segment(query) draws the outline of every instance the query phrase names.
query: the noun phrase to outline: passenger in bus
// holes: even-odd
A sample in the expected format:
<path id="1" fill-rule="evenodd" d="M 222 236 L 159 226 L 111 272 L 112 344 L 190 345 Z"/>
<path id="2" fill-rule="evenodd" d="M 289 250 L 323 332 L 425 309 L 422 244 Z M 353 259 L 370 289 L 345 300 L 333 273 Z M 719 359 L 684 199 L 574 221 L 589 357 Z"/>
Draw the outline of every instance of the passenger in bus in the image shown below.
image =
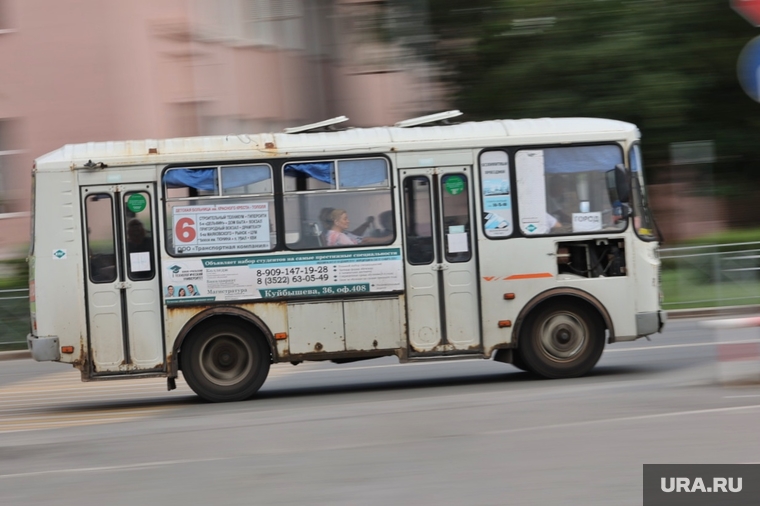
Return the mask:
<path id="1" fill-rule="evenodd" d="M 129 252 L 145 252 L 152 251 L 153 247 L 152 240 L 148 237 L 145 229 L 141 221 L 136 218 L 132 218 L 127 225 L 127 244 Z"/>
<path id="2" fill-rule="evenodd" d="M 130 264 L 130 278 L 135 280 L 146 279 L 151 279 L 153 276 L 153 268 L 154 264 L 153 253 L 153 241 L 147 234 L 142 222 L 138 218 L 133 218 L 127 224 L 127 251 L 129 254 L 138 253 L 147 253 L 149 260 L 149 268 L 142 267 L 136 268 L 134 264 Z"/>
<path id="3" fill-rule="evenodd" d="M 336 208 L 326 207 L 320 211 L 319 219 L 322 224 L 323 230 L 328 231 L 333 227 L 333 221 L 331 215 Z M 352 231 L 350 233 L 356 236 L 363 236 L 366 232 L 368 228 L 372 226 L 374 220 L 374 216 L 369 216 L 364 223 Z"/>
<path id="4" fill-rule="evenodd" d="M 380 227 L 374 230 L 371 235 L 376 238 L 391 239 L 393 236 L 394 232 L 393 215 L 392 211 L 388 210 L 383 212 L 378 215 L 378 219 Z"/>
<path id="5" fill-rule="evenodd" d="M 555 217 L 551 214 L 547 212 L 546 215 L 546 225 L 547 227 L 550 231 L 554 229 L 561 229 L 563 226 L 561 222 Z"/>
<path id="6" fill-rule="evenodd" d="M 362 244 L 384 244 L 388 242 L 388 238 L 368 237 L 362 237 L 352 232 L 347 231 L 350 225 L 350 221 L 348 217 L 347 212 L 343 209 L 334 209 L 329 214 L 328 219 L 331 226 L 325 233 L 324 238 L 324 244 L 329 247 L 340 246 L 348 246 Z"/>

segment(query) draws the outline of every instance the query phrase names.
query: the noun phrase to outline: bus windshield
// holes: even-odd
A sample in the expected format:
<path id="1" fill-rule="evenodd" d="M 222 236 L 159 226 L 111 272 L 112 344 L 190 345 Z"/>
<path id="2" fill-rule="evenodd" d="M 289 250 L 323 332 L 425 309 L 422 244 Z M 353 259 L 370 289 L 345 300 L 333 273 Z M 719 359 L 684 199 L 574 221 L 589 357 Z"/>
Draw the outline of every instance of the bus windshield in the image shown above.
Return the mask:
<path id="1" fill-rule="evenodd" d="M 608 145 L 578 146 L 520 150 L 516 153 L 515 160 L 518 179 L 518 203 L 520 214 L 520 226 L 523 234 L 531 236 L 538 235 L 581 234 L 606 232 L 624 230 L 627 220 L 619 211 L 621 204 L 611 200 L 606 181 L 606 173 L 617 165 L 623 163 L 623 151 L 617 143 Z"/>
<path id="2" fill-rule="evenodd" d="M 647 240 L 655 240 L 655 226 L 650 207 L 649 206 L 643 181 L 643 168 L 639 143 L 635 144 L 630 152 L 630 163 L 632 179 L 632 187 L 631 204 L 633 208 L 635 233 L 641 238 Z"/>

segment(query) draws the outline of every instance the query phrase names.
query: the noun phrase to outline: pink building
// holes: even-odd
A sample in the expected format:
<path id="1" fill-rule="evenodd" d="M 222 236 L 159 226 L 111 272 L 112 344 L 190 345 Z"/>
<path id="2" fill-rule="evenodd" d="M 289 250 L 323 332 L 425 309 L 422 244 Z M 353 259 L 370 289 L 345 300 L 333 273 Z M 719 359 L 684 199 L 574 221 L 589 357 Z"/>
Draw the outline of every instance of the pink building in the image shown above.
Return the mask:
<path id="1" fill-rule="evenodd" d="M 28 240 L 28 214 L 30 198 L 30 172 L 34 158 L 67 143 L 271 131 L 341 115 L 349 116 L 352 126 L 388 125 L 406 118 L 444 109 L 434 67 L 398 42 L 389 41 L 381 25 L 389 19 L 386 3 L 357 0 L 0 0 L 0 256 L 16 253 Z M 400 19 L 415 14 L 397 10 L 393 14 Z"/>

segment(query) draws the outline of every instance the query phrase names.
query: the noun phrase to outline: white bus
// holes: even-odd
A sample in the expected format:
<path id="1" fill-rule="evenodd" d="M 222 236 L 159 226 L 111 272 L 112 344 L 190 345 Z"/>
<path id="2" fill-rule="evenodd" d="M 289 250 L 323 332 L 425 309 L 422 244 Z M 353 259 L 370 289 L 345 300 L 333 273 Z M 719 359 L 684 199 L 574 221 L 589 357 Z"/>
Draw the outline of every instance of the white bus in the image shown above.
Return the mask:
<path id="1" fill-rule="evenodd" d="M 395 355 L 401 362 L 471 358 L 500 360 L 548 378 L 575 377 L 592 370 L 607 343 L 632 340 L 660 331 L 665 318 L 660 306 L 658 243 L 646 197 L 637 127 L 620 121 L 585 118 L 502 120 L 441 125 L 435 115 L 389 127 L 337 129 L 326 122 L 278 133 L 67 145 L 35 161 L 32 246 L 30 255 L 31 331 L 27 342 L 35 360 L 71 363 L 86 380 L 161 376 L 172 390 L 180 371 L 196 394 L 209 401 L 234 401 L 251 397 L 263 384 L 272 363 L 332 360 L 339 363 Z"/>

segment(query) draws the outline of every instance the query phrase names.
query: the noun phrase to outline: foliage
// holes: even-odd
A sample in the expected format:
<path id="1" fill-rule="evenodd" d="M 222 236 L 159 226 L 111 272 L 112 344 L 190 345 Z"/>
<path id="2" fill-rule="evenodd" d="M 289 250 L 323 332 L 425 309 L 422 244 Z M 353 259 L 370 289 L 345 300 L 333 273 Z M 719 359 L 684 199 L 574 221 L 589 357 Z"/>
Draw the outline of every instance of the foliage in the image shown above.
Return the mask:
<path id="1" fill-rule="evenodd" d="M 25 259 L 10 260 L 0 261 L 0 351 L 26 349 L 25 337 L 29 330 L 29 304 L 26 291 L 21 292 L 5 291 L 10 290 L 26 289 L 28 285 L 28 267 Z"/>
<path id="2" fill-rule="evenodd" d="M 20 259 L 16 259 L 0 261 L 0 290 L 26 288 L 28 288 L 28 265 L 26 259 L 22 258 Z"/>
<path id="3" fill-rule="evenodd" d="M 737 186 L 748 180 L 758 180 L 754 170 L 760 158 L 760 143 L 755 142 L 760 132 L 760 108 L 742 90 L 737 80 L 736 62 L 743 47 L 758 31 L 730 8 L 728 0 L 467 0 L 430 0 L 432 26 L 440 42 L 439 58 L 446 66 L 456 105 L 474 119 L 562 116 L 591 116 L 613 118 L 636 123 L 642 131 L 649 175 L 668 163 L 670 142 L 714 139 L 719 160 L 715 167 L 716 184 Z"/>
<path id="4" fill-rule="evenodd" d="M 760 229 L 755 228 L 749 229 L 734 229 L 706 235 L 687 240 L 677 246 L 719 245 L 730 244 L 740 244 L 760 241 Z"/>

